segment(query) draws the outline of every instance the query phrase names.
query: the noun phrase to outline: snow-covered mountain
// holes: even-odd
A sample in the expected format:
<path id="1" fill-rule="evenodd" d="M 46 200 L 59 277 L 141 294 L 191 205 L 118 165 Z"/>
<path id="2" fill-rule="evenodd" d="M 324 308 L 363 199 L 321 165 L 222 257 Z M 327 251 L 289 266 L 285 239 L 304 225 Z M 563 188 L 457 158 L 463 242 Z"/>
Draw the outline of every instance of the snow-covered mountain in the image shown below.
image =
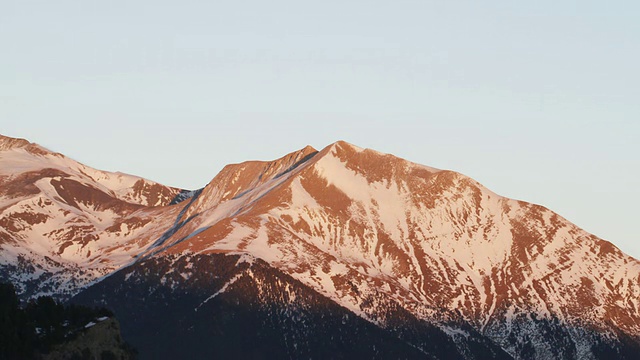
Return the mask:
<path id="1" fill-rule="evenodd" d="M 0 136 L 0 272 L 3 277 L 15 283 L 23 293 L 23 297 L 42 295 L 52 295 L 64 298 L 75 293 L 89 282 L 108 274 L 126 264 L 158 238 L 161 233 L 171 226 L 171 221 L 180 210 L 177 206 L 166 206 L 182 191 L 134 176 L 96 170 L 25 140 Z"/>
<path id="2" fill-rule="evenodd" d="M 215 317 L 223 308 L 234 314 L 244 314 L 229 304 L 259 304 L 260 315 L 250 321 L 268 324 L 291 337 L 282 356 L 299 357 L 315 349 L 308 339 L 330 337 L 332 332 L 304 321 L 289 323 L 285 314 L 320 321 L 307 313 L 328 301 L 341 309 L 329 313 L 350 314 L 424 355 L 437 358 L 639 358 L 640 350 L 640 263 L 611 244 L 588 233 L 544 207 L 501 197 L 462 174 L 415 164 L 393 156 L 338 141 L 320 151 L 307 147 L 271 162 L 252 161 L 225 167 L 204 189 L 190 193 L 166 187 L 135 177 L 98 171 L 24 141 L 2 138 L 0 157 L 0 253 L 3 269 L 0 274 L 18 284 L 28 297 L 43 292 L 70 295 L 80 292 L 76 301 L 104 303 L 134 318 L 129 326 L 123 318 L 123 333 L 136 334 L 159 310 L 185 314 L 166 321 L 189 332 L 195 311 Z M 384 341 L 368 355 L 381 356 L 401 345 Z M 133 305 L 157 303 L 158 309 L 146 315 Z M 403 358 L 418 356 L 404 347 Z M 151 341 L 148 335 L 138 335 L 142 344 Z M 359 330 L 364 326 L 346 321 Z M 342 339 L 349 344 L 348 330 Z"/>

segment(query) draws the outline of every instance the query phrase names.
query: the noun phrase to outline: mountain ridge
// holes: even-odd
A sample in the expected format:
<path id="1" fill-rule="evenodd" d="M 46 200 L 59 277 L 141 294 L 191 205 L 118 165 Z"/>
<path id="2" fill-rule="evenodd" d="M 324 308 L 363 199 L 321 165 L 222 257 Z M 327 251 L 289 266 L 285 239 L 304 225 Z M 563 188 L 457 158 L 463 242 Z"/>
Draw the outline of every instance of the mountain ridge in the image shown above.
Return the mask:
<path id="1" fill-rule="evenodd" d="M 632 349 L 640 343 L 640 262 L 619 250 L 615 245 L 591 235 L 545 207 L 499 196 L 469 177 L 453 171 L 436 169 L 339 141 L 318 151 L 309 146 L 273 161 L 251 161 L 227 166 L 200 191 L 172 190 L 173 198 L 182 193 L 183 201 L 176 204 L 168 200 L 135 204 L 136 208 L 123 207 L 115 218 L 104 219 L 79 242 L 73 240 L 62 251 L 72 246 L 82 251 L 90 246 L 101 254 L 93 261 L 107 261 L 103 268 L 80 261 L 74 265 L 92 271 L 85 280 L 74 283 L 54 266 L 46 267 L 36 256 L 25 254 L 22 268 L 18 257 L 4 265 L 15 273 L 32 274 L 20 283 L 38 283 L 37 271 L 24 271 L 32 261 L 69 284 L 67 294 L 72 295 L 104 276 L 153 259 L 169 263 L 192 256 L 240 256 L 260 260 L 375 325 L 392 332 L 398 321 L 381 309 L 387 307 L 398 308 L 447 332 L 463 350 L 467 341 L 459 337 L 472 329 L 517 358 L 552 357 L 597 358 L 599 345 L 608 351 Z M 82 192 L 65 183 L 64 166 L 38 172 L 35 182 L 40 193 L 50 192 L 47 200 L 82 210 L 76 199 Z M 100 211 L 112 210 L 119 194 L 104 192 L 92 197 L 94 216 L 104 216 Z M 17 239 L 29 221 L 0 231 L 0 246 Z M 0 223 L 15 220 L 15 206 L 1 208 Z M 110 253 L 95 245 L 108 238 L 116 241 Z M 32 228 L 42 218 L 31 198 Z M 9 188 L 17 174 L 8 173 L 0 185 Z M 573 350 L 558 354 L 556 341 Z M 539 332 L 554 334 L 550 339 Z"/>

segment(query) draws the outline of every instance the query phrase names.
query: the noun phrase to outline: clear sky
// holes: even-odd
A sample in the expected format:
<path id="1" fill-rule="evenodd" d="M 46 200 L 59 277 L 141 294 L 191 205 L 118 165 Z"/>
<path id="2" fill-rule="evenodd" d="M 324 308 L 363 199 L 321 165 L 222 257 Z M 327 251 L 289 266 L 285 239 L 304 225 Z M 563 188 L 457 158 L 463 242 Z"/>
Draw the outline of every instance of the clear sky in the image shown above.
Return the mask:
<path id="1" fill-rule="evenodd" d="M 3 0 L 0 4 L 0 134 L 29 139 L 97 168 L 131 173 L 174 186 L 193 189 L 204 186 L 225 164 L 254 159 L 271 160 L 309 144 L 319 149 L 339 139 L 435 167 L 456 170 L 474 178 L 499 194 L 545 205 L 591 233 L 613 242 L 626 252 L 640 259 L 640 47 L 640 2 L 628 1 L 318 1 L 147 1 L 55 1 Z"/>

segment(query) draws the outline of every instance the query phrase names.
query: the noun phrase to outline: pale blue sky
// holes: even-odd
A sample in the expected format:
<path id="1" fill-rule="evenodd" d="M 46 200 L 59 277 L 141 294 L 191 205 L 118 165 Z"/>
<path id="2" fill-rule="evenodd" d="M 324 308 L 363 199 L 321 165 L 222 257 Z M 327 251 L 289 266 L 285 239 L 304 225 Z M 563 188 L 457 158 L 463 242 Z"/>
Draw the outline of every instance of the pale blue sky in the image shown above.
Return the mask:
<path id="1" fill-rule="evenodd" d="M 0 1 L 0 134 L 27 138 L 97 168 L 131 173 L 185 189 L 203 187 L 226 163 L 275 158 L 309 144 L 319 149 L 340 139 L 436 167 L 455 170 L 473 177 L 497 193 L 547 206 L 590 232 L 615 243 L 626 252 L 640 259 L 640 241 L 637 229 L 640 199 L 640 3 L 631 1 L 323 1 L 43 1 Z"/>

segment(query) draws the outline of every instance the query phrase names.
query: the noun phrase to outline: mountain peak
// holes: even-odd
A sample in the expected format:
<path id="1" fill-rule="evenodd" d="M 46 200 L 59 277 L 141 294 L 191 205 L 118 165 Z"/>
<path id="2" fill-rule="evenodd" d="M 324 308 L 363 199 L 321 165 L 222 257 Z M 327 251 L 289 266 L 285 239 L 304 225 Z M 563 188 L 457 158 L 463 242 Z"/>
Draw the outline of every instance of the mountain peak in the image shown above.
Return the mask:
<path id="1" fill-rule="evenodd" d="M 28 146 L 32 144 L 31 143 L 25 139 L 8 137 L 0 134 L 0 151 L 9 150 L 16 148 L 23 148 Z"/>
<path id="2" fill-rule="evenodd" d="M 317 150 L 313 147 L 310 145 L 306 145 L 305 147 L 297 151 L 299 153 L 301 153 L 305 155 L 306 156 L 307 154 L 317 152 Z"/>
<path id="3" fill-rule="evenodd" d="M 365 150 L 365 149 L 355 145 L 343 140 L 339 140 L 326 147 L 333 150 L 336 149 L 342 149 L 353 150 L 357 152 L 360 152 Z"/>
<path id="4" fill-rule="evenodd" d="M 293 170 L 319 153 L 316 149 L 309 145 L 301 149 L 290 153 L 278 159 L 270 161 L 259 161 L 255 160 L 234 164 L 226 165 L 210 182 L 203 190 L 194 204 L 186 213 L 187 217 L 201 212 L 205 210 L 216 206 L 222 202 L 236 198 L 268 182 L 278 178 Z"/>
<path id="5" fill-rule="evenodd" d="M 16 149 L 24 149 L 29 152 L 36 155 L 43 155 L 52 154 L 49 150 L 35 143 L 32 143 L 25 139 L 19 138 L 14 138 L 6 136 L 0 135 L 0 151 L 6 151 Z M 54 154 L 60 156 L 62 154 Z"/>

